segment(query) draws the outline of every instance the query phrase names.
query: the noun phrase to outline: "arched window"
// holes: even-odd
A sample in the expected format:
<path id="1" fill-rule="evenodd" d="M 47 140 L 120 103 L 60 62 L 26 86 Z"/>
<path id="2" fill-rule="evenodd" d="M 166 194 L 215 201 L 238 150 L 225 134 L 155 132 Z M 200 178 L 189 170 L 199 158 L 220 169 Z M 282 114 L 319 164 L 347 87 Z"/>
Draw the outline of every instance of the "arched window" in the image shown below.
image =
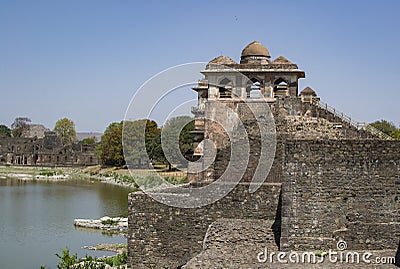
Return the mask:
<path id="1" fill-rule="evenodd" d="M 278 78 L 274 83 L 274 96 L 279 97 L 283 97 L 288 96 L 288 82 L 282 78 Z"/>
<path id="2" fill-rule="evenodd" d="M 232 83 L 229 79 L 225 78 L 224 79 L 220 81 L 219 86 L 219 98 L 232 98 Z"/>
<path id="3" fill-rule="evenodd" d="M 281 82 L 277 85 L 280 86 L 286 86 L 287 88 L 288 84 L 284 81 Z"/>
<path id="4" fill-rule="evenodd" d="M 288 82 L 286 80 L 282 78 L 279 78 L 275 80 L 274 85 L 277 86 L 282 86 L 282 87 L 286 86 L 286 87 L 288 86 Z"/>
<path id="5" fill-rule="evenodd" d="M 262 85 L 261 81 L 255 78 L 252 78 L 248 83 L 248 85 L 246 89 L 247 97 L 248 98 L 260 98 L 261 96 L 261 85 Z"/>

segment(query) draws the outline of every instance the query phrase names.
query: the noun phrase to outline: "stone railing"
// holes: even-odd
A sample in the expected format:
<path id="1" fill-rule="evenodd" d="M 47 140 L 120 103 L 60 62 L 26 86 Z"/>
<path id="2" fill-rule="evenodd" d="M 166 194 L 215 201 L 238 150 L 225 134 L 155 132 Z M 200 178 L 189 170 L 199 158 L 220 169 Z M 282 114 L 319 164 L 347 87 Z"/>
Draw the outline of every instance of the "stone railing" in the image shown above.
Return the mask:
<path id="1" fill-rule="evenodd" d="M 198 87 L 208 87 L 208 80 L 206 79 L 202 79 L 198 81 Z"/>
<path id="2" fill-rule="evenodd" d="M 195 115 L 204 115 L 204 108 L 200 107 L 191 107 L 191 113 Z"/>
<path id="3" fill-rule="evenodd" d="M 320 101 L 318 98 L 314 98 L 311 103 L 324 110 L 325 110 L 330 113 L 339 118 L 343 121 L 354 127 L 359 130 L 364 130 L 379 138 L 383 140 L 392 140 L 392 138 L 388 135 L 379 130 L 371 125 L 366 123 L 367 122 L 360 122 L 356 121 L 342 112 L 337 111 L 335 108 L 325 103 Z"/>

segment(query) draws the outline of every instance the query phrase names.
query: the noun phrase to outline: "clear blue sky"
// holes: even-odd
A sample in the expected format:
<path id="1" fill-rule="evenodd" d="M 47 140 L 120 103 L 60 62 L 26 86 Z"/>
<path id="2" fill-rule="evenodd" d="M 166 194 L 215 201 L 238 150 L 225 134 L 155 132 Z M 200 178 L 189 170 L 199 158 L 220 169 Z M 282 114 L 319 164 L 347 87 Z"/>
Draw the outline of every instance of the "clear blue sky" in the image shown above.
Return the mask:
<path id="1" fill-rule="evenodd" d="M 122 120 L 131 97 L 139 86 L 152 76 L 168 67 L 188 62 L 207 61 L 222 54 L 239 61 L 241 49 L 253 40 L 258 40 L 268 48 L 273 59 L 282 54 L 306 71 L 306 78 L 301 81 L 301 88 L 309 85 L 316 90 L 322 100 L 360 121 L 373 121 L 379 119 L 386 119 L 400 125 L 400 15 L 400 1 L 229 1 L 64 1 L 40 0 L 30 1 L 1 0 L 0 5 L 0 81 L 1 105 L 0 124 L 10 125 L 17 116 L 28 116 L 35 122 L 52 128 L 59 118 L 68 117 L 75 122 L 78 131 L 103 131 L 110 122 Z"/>

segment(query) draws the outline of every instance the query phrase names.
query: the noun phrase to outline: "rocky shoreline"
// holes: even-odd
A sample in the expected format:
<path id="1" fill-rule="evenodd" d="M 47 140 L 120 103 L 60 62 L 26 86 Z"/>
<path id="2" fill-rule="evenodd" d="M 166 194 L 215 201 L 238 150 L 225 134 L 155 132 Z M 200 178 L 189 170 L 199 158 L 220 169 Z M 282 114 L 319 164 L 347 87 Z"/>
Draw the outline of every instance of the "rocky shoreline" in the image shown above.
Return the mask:
<path id="1" fill-rule="evenodd" d="M 126 234 L 128 230 L 128 218 L 118 217 L 113 218 L 106 216 L 103 217 L 99 219 L 75 219 L 74 222 L 74 226 L 79 227 L 99 230 L 111 232 L 115 232 L 119 233 Z"/>
<path id="2" fill-rule="evenodd" d="M 97 244 L 99 245 L 91 246 L 84 246 L 83 248 L 85 249 L 99 251 L 107 251 L 114 252 L 118 254 L 122 254 L 122 253 L 127 251 L 127 244 Z"/>
<path id="3" fill-rule="evenodd" d="M 129 188 L 136 189 L 136 186 L 134 182 L 128 182 L 120 180 L 111 176 L 104 175 L 100 174 L 92 175 L 85 172 L 84 168 L 71 168 L 59 167 L 55 168 L 47 167 L 36 168 L 32 167 L 12 167 L 0 166 L 0 179 L 15 178 L 25 181 L 36 181 L 34 180 L 43 181 L 63 181 L 75 178 L 80 178 L 84 180 L 95 180 L 104 183 L 125 187 Z"/>

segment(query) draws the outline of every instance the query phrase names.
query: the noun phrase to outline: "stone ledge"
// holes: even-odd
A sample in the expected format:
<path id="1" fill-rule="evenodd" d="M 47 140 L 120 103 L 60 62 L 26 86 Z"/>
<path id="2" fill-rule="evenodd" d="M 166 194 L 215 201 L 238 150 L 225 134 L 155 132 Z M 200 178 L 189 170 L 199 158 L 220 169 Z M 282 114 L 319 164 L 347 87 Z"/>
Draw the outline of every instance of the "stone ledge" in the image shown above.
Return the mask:
<path id="1" fill-rule="evenodd" d="M 112 218 L 106 216 L 99 219 L 75 219 L 74 222 L 74 226 L 86 228 L 91 229 L 96 229 L 114 232 L 119 232 L 126 233 L 128 229 L 128 218 L 124 218 L 120 217 Z"/>

